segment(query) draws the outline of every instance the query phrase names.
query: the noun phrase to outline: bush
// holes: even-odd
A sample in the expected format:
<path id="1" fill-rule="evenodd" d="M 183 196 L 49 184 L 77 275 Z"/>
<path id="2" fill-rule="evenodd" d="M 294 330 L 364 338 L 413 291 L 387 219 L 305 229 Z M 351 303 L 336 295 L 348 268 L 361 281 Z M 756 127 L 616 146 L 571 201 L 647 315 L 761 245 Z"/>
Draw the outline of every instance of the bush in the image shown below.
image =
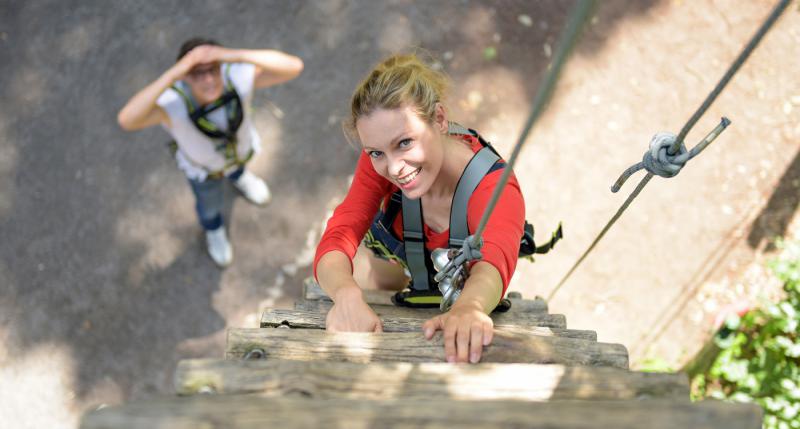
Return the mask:
<path id="1" fill-rule="evenodd" d="M 785 299 L 747 312 L 741 317 L 731 315 L 712 340 L 719 352 L 709 365 L 696 374 L 692 374 L 693 399 L 708 397 L 743 402 L 756 402 L 765 410 L 764 427 L 780 429 L 800 428 L 800 339 L 797 334 L 800 321 L 800 243 L 794 242 L 787 245 L 780 244 L 784 251 L 778 259 L 770 263 L 770 267 L 784 284 Z"/>

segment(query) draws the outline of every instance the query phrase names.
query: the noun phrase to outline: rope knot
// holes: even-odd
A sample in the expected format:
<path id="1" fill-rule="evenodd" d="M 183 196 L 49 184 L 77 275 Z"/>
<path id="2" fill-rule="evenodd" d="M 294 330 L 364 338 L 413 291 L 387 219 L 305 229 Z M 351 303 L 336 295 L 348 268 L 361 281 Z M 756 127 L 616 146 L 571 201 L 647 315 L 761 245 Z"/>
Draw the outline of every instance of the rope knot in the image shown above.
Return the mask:
<path id="1" fill-rule="evenodd" d="M 690 154 L 682 141 L 677 153 L 673 154 L 669 154 L 669 149 L 674 143 L 676 139 L 677 135 L 667 132 L 660 132 L 653 136 L 650 142 L 650 149 L 644 155 L 642 161 L 643 167 L 652 174 L 667 178 L 676 176 L 690 158 Z"/>

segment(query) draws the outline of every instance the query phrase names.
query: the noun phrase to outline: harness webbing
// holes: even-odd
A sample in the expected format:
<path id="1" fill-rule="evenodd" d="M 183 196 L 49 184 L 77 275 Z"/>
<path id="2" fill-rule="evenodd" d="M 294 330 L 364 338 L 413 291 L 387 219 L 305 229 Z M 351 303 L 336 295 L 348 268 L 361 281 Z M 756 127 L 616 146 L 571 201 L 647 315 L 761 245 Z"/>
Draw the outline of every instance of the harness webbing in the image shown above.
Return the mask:
<path id="1" fill-rule="evenodd" d="M 406 262 L 412 279 L 411 288 L 417 290 L 426 290 L 430 289 L 428 270 L 426 263 L 426 256 L 424 238 L 424 231 L 422 221 L 422 208 L 419 199 L 410 199 L 403 196 L 402 198 L 403 218 L 403 238 L 405 245 Z"/>
<path id="2" fill-rule="evenodd" d="M 224 64 L 225 90 L 219 98 L 208 105 L 200 106 L 192 96 L 190 90 L 184 81 L 180 81 L 171 87 L 181 96 L 187 109 L 190 119 L 198 130 L 212 140 L 222 140 L 214 149 L 222 152 L 225 159 L 225 167 L 220 171 L 212 172 L 198 163 L 192 161 L 192 163 L 206 170 L 211 177 L 222 176 L 227 168 L 234 166 L 244 166 L 253 155 L 252 149 L 243 159 L 239 159 L 237 147 L 238 142 L 237 133 L 243 121 L 244 115 L 242 101 L 236 90 L 230 77 L 230 64 Z M 225 110 L 225 115 L 228 125 L 224 131 L 207 117 L 222 106 Z"/>
<path id="3" fill-rule="evenodd" d="M 467 207 L 470 197 L 483 178 L 500 158 L 489 145 L 485 145 L 470 160 L 458 181 L 451 205 L 449 231 L 449 247 L 458 249 L 469 234 L 467 222 Z M 424 231 L 422 209 L 420 199 L 409 199 L 403 193 L 402 198 L 403 222 L 403 238 L 405 245 L 406 262 L 412 279 L 411 288 L 418 291 L 433 289 L 430 281 L 427 252 L 425 248 Z M 458 124 L 451 122 L 448 131 L 448 135 L 467 135 L 476 136 L 473 132 Z"/>
<path id="4" fill-rule="evenodd" d="M 459 181 L 452 202 L 450 214 L 449 247 L 454 248 L 460 248 L 469 233 L 466 214 L 469 200 L 472 194 L 482 179 L 492 167 L 499 159 L 501 158 L 488 147 L 484 147 L 471 159 Z"/>

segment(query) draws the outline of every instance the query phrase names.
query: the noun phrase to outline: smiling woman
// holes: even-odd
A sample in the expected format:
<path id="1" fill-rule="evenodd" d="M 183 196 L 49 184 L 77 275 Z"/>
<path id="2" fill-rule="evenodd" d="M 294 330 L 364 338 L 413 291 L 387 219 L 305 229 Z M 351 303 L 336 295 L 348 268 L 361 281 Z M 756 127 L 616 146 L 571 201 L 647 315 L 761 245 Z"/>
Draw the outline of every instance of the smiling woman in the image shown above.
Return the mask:
<path id="1" fill-rule="evenodd" d="M 402 290 L 406 287 L 427 292 L 431 301 L 439 300 L 430 254 L 435 249 L 453 247 L 459 231 L 470 235 L 476 227 L 506 164 L 476 132 L 450 121 L 444 99 L 448 79 L 413 55 L 395 55 L 380 63 L 360 84 L 352 97 L 350 116 L 344 130 L 363 149 L 350 190 L 329 221 L 315 257 L 315 273 L 321 286 L 335 302 L 327 317 L 327 328 L 332 331 L 382 331 L 381 321 L 363 299 L 360 288 Z M 496 307 L 507 287 L 515 268 L 524 226 L 524 204 L 517 181 L 512 175 L 486 228 L 481 260 L 472 265 L 461 296 L 448 312 L 427 321 L 422 327 L 429 340 L 436 330 L 444 330 L 445 357 L 452 362 L 479 362 L 483 345 L 491 343 L 493 326 L 488 314 Z M 354 264 L 353 258 L 359 247 L 366 256 Z"/>

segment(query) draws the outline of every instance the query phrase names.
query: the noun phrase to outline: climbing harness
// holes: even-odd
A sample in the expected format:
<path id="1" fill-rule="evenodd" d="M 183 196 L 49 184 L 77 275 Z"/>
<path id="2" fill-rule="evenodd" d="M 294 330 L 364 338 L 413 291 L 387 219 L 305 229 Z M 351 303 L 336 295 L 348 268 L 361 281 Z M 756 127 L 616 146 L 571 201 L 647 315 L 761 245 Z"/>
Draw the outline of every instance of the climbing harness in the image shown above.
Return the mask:
<path id="1" fill-rule="evenodd" d="M 238 139 L 237 133 L 242 123 L 244 114 L 242 102 L 229 76 L 230 64 L 225 63 L 224 67 L 225 89 L 222 95 L 215 101 L 205 106 L 199 106 L 191 95 L 191 90 L 185 82 L 181 81 L 170 87 L 180 95 L 184 102 L 190 118 L 197 129 L 212 140 L 217 142 L 215 149 L 223 154 L 225 161 L 224 167 L 217 171 L 210 171 L 198 163 L 191 160 L 184 154 L 189 161 L 196 166 L 206 170 L 209 179 L 219 179 L 224 177 L 226 171 L 232 167 L 242 167 L 254 156 L 254 150 L 250 150 L 244 158 L 239 158 L 237 148 Z M 219 108 L 224 108 L 228 126 L 224 131 L 207 117 Z M 168 144 L 175 155 L 177 151 L 177 143 L 173 141 Z"/>
<path id="2" fill-rule="evenodd" d="M 546 299 L 550 301 L 616 221 L 655 175 L 668 178 L 677 175 L 686 162 L 694 157 L 707 147 L 731 122 L 727 118 L 723 117 L 718 125 L 697 145 L 688 153 L 684 145 L 684 138 L 710 106 L 750 55 L 763 37 L 769 30 L 788 6 L 790 0 L 780 0 L 771 13 L 731 65 L 712 91 L 683 127 L 677 136 L 669 133 L 660 133 L 655 135 L 651 141 L 650 150 L 643 156 L 643 161 L 627 168 L 611 187 L 612 192 L 617 192 L 628 178 L 634 173 L 641 169 L 646 169 L 647 173 L 615 214 L 604 227 L 587 249 L 550 293 Z"/>
<path id="3" fill-rule="evenodd" d="M 434 280 L 445 288 L 440 306 L 443 311 L 448 310 L 458 298 L 463 288 L 469 262 L 481 258 L 480 250 L 482 246 L 482 234 L 505 186 L 521 149 L 533 125 L 545 108 L 554 90 L 556 82 L 564 63 L 593 7 L 594 0 L 583 0 L 578 2 L 560 38 L 559 47 L 532 104 L 532 110 L 509 159 L 501 177 L 494 190 L 491 199 L 484 211 L 479 225 L 474 234 L 466 237 L 459 248 L 446 253 L 440 252 L 435 255 L 438 268 Z M 563 235 L 560 226 L 553 234 L 550 242 L 540 248 L 549 250 Z"/>
<path id="4" fill-rule="evenodd" d="M 487 174 L 505 168 L 505 164 L 493 148 L 475 131 L 454 123 L 449 123 L 448 135 L 470 135 L 479 141 L 482 147 L 472 158 L 459 179 L 453 198 L 450 212 L 448 249 L 439 249 L 429 252 L 425 246 L 422 207 L 419 199 L 409 199 L 399 191 L 391 195 L 387 203 L 379 212 L 365 238 L 365 245 L 383 258 L 399 262 L 409 270 L 411 281 L 407 289 L 396 294 L 393 299 L 395 305 L 415 307 L 441 307 L 441 303 L 458 292 L 459 288 L 452 285 L 463 286 L 466 276 L 466 266 L 462 268 L 459 275 L 442 281 L 436 280 L 434 274 L 441 268 L 442 256 L 461 248 L 469 233 L 467 218 L 468 202 L 475 189 Z M 562 236 L 560 226 L 549 243 L 537 247 L 533 239 L 533 226 L 526 223 L 520 243 L 520 257 L 528 257 L 535 253 L 547 253 Z M 403 237 L 400 241 L 390 232 L 395 219 L 401 209 L 403 214 Z M 506 310 L 511 306 L 509 301 L 498 307 L 498 311 Z M 480 253 L 472 253 L 473 259 L 480 259 Z"/>

